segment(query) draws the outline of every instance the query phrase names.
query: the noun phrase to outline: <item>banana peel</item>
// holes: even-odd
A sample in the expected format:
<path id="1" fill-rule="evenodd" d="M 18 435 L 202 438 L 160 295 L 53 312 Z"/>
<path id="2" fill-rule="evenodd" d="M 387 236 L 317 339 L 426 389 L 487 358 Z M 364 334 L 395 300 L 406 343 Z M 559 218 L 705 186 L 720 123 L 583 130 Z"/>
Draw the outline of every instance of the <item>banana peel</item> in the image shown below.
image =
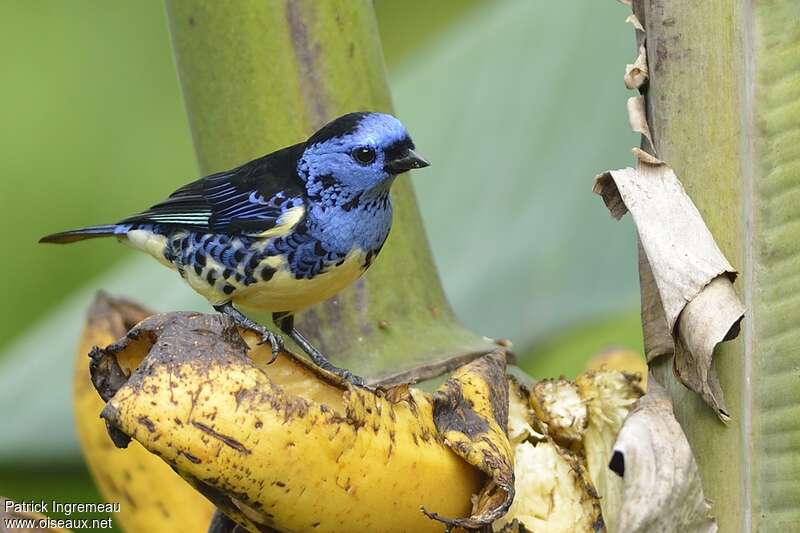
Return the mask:
<path id="1" fill-rule="evenodd" d="M 121 503 L 121 510 L 113 518 L 126 532 L 160 532 L 193 533 L 206 530 L 214 510 L 213 505 L 190 487 L 166 464 L 137 443 L 132 444 L 127 451 L 116 448 L 108 438 L 105 422 L 98 416 L 106 404 L 98 395 L 91 381 L 88 370 L 87 357 L 93 346 L 106 346 L 125 334 L 131 327 L 151 314 L 148 310 L 126 300 L 116 299 L 100 292 L 89 309 L 86 325 L 80 339 L 73 377 L 73 402 L 74 418 L 81 449 L 93 478 L 105 500 Z"/>
<path id="2" fill-rule="evenodd" d="M 491 389 L 505 386 L 505 357 L 502 351 L 492 352 L 475 365 L 463 367 L 434 397 L 407 385 L 376 392 L 352 387 L 284 352 L 270 365 L 270 351 L 247 333 L 239 331 L 226 317 L 193 313 L 174 313 L 150 317 L 131 330 L 121 341 L 94 353 L 91 371 L 96 388 L 108 402 L 101 415 L 113 429 L 133 438 L 171 465 L 230 517 L 253 532 L 269 528 L 285 531 L 440 531 L 443 526 L 419 511 L 421 507 L 450 527 L 463 523 L 442 517 L 467 517 L 468 526 L 483 527 L 505 511 L 513 496 L 512 459 L 505 434 L 507 402 L 490 396 Z M 486 495 L 474 510 L 470 498 L 479 492 Z M 458 405 L 457 413 L 449 417 L 447 405 Z M 483 493 L 486 477 L 493 488 Z"/>
<path id="3" fill-rule="evenodd" d="M 588 372 L 575 381 L 555 380 L 526 385 L 506 374 L 505 353 L 499 349 L 457 369 L 436 392 L 430 394 L 403 384 L 373 391 L 355 388 L 285 351 L 270 365 L 271 350 L 258 344 L 258 338 L 237 328 L 223 316 L 192 313 L 173 313 L 148 317 L 118 341 L 92 352 L 91 381 L 106 403 L 102 413 L 115 444 L 125 447 L 132 438 L 173 468 L 192 487 L 236 523 L 250 531 L 404 531 L 481 530 L 557 533 L 606 530 L 601 504 L 615 488 L 606 478 L 608 448 L 634 400 L 642 394 L 635 377 L 612 371 Z"/>

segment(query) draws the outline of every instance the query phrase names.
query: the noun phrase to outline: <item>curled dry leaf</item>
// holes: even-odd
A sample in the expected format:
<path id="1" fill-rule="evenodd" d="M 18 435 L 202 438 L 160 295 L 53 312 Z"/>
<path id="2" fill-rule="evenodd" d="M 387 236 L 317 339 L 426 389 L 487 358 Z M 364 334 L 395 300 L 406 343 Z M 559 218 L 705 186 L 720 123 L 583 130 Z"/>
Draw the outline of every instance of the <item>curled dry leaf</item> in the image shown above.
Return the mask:
<path id="1" fill-rule="evenodd" d="M 676 374 L 682 383 L 702 396 L 724 422 L 730 418 L 712 364 L 714 345 L 738 336 L 738 327 L 744 313 L 744 307 L 736 295 L 732 285 L 736 272 L 719 249 L 696 207 L 688 196 L 671 168 L 666 165 L 639 164 L 636 169 L 630 168 L 606 172 L 596 177 L 593 190 L 601 196 L 614 217 L 619 218 L 630 209 L 638 231 L 640 242 L 640 270 L 642 297 L 642 316 L 648 362 L 659 356 L 675 353 L 674 366 Z"/>
<path id="2" fill-rule="evenodd" d="M 645 151 L 638 147 L 632 147 L 632 152 L 637 161 L 643 164 L 653 165 L 656 166 L 664 164 L 661 160 L 649 153 Z"/>
<path id="3" fill-rule="evenodd" d="M 635 14 L 631 14 L 626 18 L 625 22 L 630 24 L 637 30 L 643 33 L 646 31 L 638 18 Z"/>
<path id="4" fill-rule="evenodd" d="M 118 433 L 131 437 L 164 460 L 227 515 L 250 530 L 325 531 L 441 531 L 441 525 L 422 514 L 421 507 L 444 516 L 470 518 L 451 521 L 479 528 L 505 511 L 513 495 L 513 476 L 510 447 L 505 432 L 508 405 L 504 352 L 494 352 L 463 367 L 433 396 L 405 385 L 375 392 L 348 386 L 285 352 L 269 365 L 270 351 L 249 334 L 240 332 L 223 316 L 192 313 L 174 313 L 147 318 L 118 342 L 94 353 L 93 381 L 108 402 L 101 414 Z M 471 497 L 480 494 L 472 517 Z"/>
<path id="5" fill-rule="evenodd" d="M 649 75 L 647 64 L 646 46 L 642 45 L 639 48 L 639 53 L 634 63 L 626 65 L 624 80 L 625 86 L 629 89 L 638 89 L 644 85 L 647 80 Z"/>
<path id="6" fill-rule="evenodd" d="M 669 394 L 655 380 L 651 380 L 651 389 L 639 401 L 624 423 L 616 442 L 609 466 L 622 480 L 622 505 L 615 520 L 619 531 L 630 533 L 645 533 L 656 531 L 667 533 L 712 533 L 717 531 L 716 522 L 709 516 L 710 506 L 704 496 L 696 462 L 686 437 L 673 415 Z"/>
<path id="7" fill-rule="evenodd" d="M 652 147 L 653 145 L 651 134 L 647 120 L 646 115 L 645 100 L 644 96 L 640 95 L 639 96 L 631 97 L 627 101 L 627 108 L 630 128 L 631 127 L 632 131 L 642 134 L 648 141 Z"/>

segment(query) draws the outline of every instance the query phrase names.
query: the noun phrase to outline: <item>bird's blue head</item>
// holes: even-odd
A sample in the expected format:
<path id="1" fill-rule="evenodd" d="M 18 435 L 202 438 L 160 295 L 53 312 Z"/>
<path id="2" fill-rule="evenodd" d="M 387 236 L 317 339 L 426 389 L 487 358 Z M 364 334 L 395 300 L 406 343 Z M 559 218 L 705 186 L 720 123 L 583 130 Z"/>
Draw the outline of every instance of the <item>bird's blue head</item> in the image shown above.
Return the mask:
<path id="1" fill-rule="evenodd" d="M 402 123 L 396 118 L 387 114 L 364 112 L 345 114 L 327 124 L 309 138 L 299 162 L 298 171 L 307 178 L 321 178 L 352 191 L 365 191 L 390 185 L 395 176 L 408 170 L 426 167 L 430 164 L 414 152 L 414 145 Z"/>

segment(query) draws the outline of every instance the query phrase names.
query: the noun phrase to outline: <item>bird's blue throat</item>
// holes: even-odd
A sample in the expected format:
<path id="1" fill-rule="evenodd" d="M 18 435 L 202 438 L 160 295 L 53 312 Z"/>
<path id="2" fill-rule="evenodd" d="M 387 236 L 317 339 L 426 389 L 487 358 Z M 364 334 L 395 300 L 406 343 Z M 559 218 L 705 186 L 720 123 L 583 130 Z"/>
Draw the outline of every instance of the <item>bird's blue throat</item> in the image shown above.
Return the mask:
<path id="1" fill-rule="evenodd" d="M 366 255 L 364 268 L 368 267 L 380 250 L 390 231 L 392 219 L 392 206 L 389 192 L 391 179 L 372 189 L 359 191 L 350 189 L 329 181 L 327 176 L 307 179 L 308 202 L 305 220 L 301 222 L 292 234 L 275 239 L 268 245 L 267 250 L 270 254 L 285 254 L 292 273 L 298 278 L 310 278 L 323 271 L 342 262 L 353 249 L 361 249 Z"/>

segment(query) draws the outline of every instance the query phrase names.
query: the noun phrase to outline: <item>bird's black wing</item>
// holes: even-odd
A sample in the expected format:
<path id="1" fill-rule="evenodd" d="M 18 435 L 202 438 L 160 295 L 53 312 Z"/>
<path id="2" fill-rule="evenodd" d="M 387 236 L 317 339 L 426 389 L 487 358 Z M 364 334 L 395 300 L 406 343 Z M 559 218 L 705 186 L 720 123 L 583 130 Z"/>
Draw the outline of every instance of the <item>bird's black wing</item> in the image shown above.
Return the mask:
<path id="1" fill-rule="evenodd" d="M 168 199 L 139 214 L 127 218 L 119 224 L 138 223 L 150 223 L 170 227 L 190 229 L 197 231 L 237 235 L 262 233 L 281 223 L 280 217 L 293 208 L 303 208 L 305 201 L 305 190 L 304 185 L 297 173 L 297 162 L 305 146 L 301 143 L 278 151 L 254 160 L 234 169 L 208 176 L 188 184 L 175 191 Z"/>

